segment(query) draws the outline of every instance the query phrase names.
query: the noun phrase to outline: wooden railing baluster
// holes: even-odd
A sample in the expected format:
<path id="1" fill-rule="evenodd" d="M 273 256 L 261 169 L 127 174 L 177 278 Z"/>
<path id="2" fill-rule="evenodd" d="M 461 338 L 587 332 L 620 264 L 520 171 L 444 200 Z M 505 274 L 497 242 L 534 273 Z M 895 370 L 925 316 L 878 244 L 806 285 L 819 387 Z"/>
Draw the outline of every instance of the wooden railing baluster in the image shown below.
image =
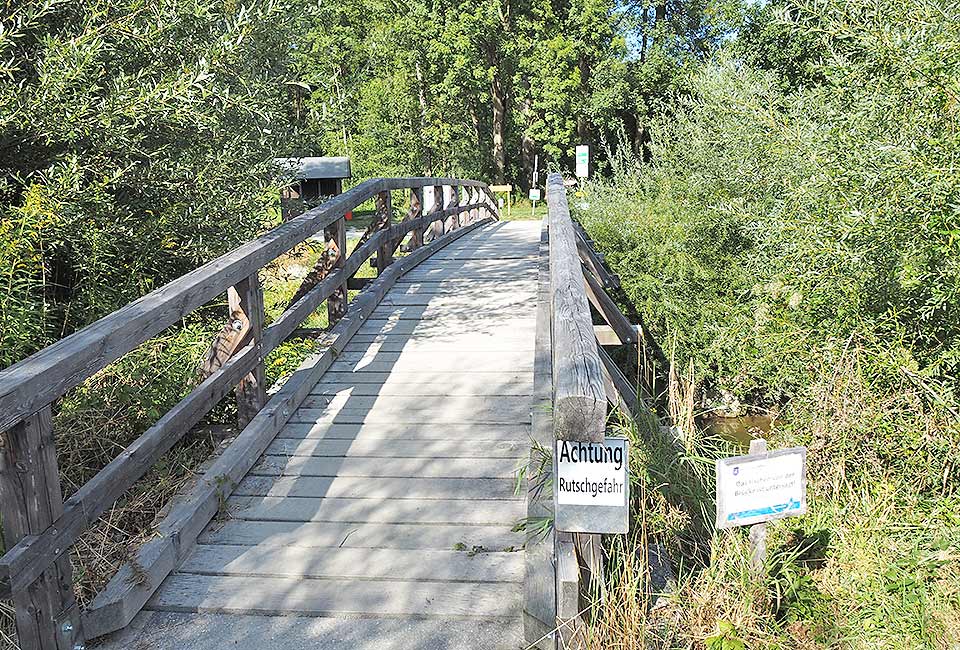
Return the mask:
<path id="1" fill-rule="evenodd" d="M 244 330 L 238 343 L 231 354 L 251 342 L 260 350 L 264 326 L 264 301 L 262 287 L 256 272 L 233 287 L 228 288 L 228 302 L 231 315 L 240 314 Z M 235 393 L 238 412 L 238 428 L 243 429 L 260 410 L 266 402 L 265 372 L 262 354 L 258 354 L 259 359 L 253 371 L 240 380 L 235 389 Z"/>
<path id="2" fill-rule="evenodd" d="M 375 201 L 377 214 L 375 218 L 376 222 L 379 223 L 382 230 L 388 230 L 392 224 L 392 194 L 390 190 L 386 190 L 377 194 Z M 378 248 L 376 264 L 378 275 L 382 274 L 390 264 L 392 260 L 393 247 L 391 242 L 386 241 Z"/>
<path id="3" fill-rule="evenodd" d="M 3 448 L 0 457 L 0 512 L 2 516 L 4 541 L 7 549 L 13 548 L 21 539 L 43 532 L 64 512 L 54 440 L 51 406 L 47 406 L 3 433 Z M 73 592 L 71 567 L 68 553 L 64 553 L 27 588 L 12 593 L 16 611 L 16 624 L 21 650 L 74 650 L 82 645 L 83 639 L 79 611 Z"/>
<path id="4" fill-rule="evenodd" d="M 410 206 L 408 214 L 408 219 L 416 219 L 422 216 L 423 212 L 423 188 L 411 188 L 410 193 Z M 417 227 L 412 232 L 406 250 L 412 251 L 423 245 L 424 227 Z"/>
<path id="5" fill-rule="evenodd" d="M 344 267 L 346 246 L 345 220 L 342 215 L 325 229 L 324 234 L 327 244 L 336 248 L 337 256 L 330 273 Z M 345 277 L 343 283 L 327 298 L 328 327 L 332 327 L 346 314 L 348 298 L 348 287 Z"/>

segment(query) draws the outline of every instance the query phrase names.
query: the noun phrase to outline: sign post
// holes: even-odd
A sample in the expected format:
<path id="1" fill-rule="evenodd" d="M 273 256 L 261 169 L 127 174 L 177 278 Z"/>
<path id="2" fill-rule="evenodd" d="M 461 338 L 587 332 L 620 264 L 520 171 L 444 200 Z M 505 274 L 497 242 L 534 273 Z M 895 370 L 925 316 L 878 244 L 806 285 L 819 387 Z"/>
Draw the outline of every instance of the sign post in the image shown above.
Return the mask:
<path id="1" fill-rule="evenodd" d="M 591 443 L 562 440 L 557 440 L 554 461 L 555 524 L 558 531 L 584 533 L 627 533 L 629 525 L 629 481 L 627 469 L 629 444 L 625 438 L 609 437 L 602 443 Z"/>
<path id="2" fill-rule="evenodd" d="M 716 504 L 716 525 L 719 529 L 750 525 L 751 567 L 757 573 L 761 572 L 766 559 L 766 521 L 805 514 L 807 510 L 806 495 L 806 448 L 798 447 L 768 452 L 765 439 L 751 440 L 749 455 L 716 460 L 717 495 Z"/>
<path id="3" fill-rule="evenodd" d="M 589 175 L 589 145 L 577 145 L 575 154 L 576 164 L 575 175 L 579 178 L 587 178 Z"/>

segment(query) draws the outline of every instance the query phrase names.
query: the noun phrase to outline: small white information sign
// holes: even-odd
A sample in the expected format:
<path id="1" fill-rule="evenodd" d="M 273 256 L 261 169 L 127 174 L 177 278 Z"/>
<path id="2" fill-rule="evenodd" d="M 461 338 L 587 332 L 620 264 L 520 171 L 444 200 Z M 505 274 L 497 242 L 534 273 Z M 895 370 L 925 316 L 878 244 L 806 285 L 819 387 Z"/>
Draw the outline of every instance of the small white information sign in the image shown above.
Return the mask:
<path id="1" fill-rule="evenodd" d="M 720 459 L 716 460 L 717 500 L 716 527 L 721 528 L 749 525 L 806 513 L 806 447 L 796 447 L 761 454 Z"/>
<path id="2" fill-rule="evenodd" d="M 541 200 L 541 190 L 537 188 L 533 188 L 529 190 L 529 200 L 533 201 L 537 201 Z"/>
<path id="3" fill-rule="evenodd" d="M 576 157 L 576 166 L 575 175 L 580 178 L 585 178 L 589 176 L 589 145 L 578 145 L 576 148 L 575 159 Z"/>
<path id="4" fill-rule="evenodd" d="M 629 502 L 628 443 L 625 438 L 606 438 L 603 443 L 591 443 L 557 440 L 554 461 L 555 524 L 558 532 L 625 533 L 629 527 Z"/>

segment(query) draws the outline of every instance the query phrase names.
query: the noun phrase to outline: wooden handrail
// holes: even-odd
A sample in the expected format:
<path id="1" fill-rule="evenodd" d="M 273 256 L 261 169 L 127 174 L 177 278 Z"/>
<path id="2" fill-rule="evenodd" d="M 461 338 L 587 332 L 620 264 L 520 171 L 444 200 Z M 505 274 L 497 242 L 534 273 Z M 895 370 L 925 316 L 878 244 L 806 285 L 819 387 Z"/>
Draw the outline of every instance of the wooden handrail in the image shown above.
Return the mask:
<path id="1" fill-rule="evenodd" d="M 448 178 L 381 178 L 368 180 L 226 254 L 163 286 L 71 335 L 0 372 L 0 431 L 5 430 L 44 407 L 107 365 L 165 329 L 341 217 L 347 212 L 383 191 L 440 185 L 487 188 L 483 182 Z"/>
<path id="2" fill-rule="evenodd" d="M 570 215 L 561 174 L 550 174 L 547 183 L 547 196 L 550 244 L 549 256 L 550 264 L 553 341 L 554 427 L 556 439 L 601 442 L 604 438 L 607 408 L 602 365 L 597 346 L 573 224 Z"/>
<path id="3" fill-rule="evenodd" d="M 0 427 L 6 443 L 0 458 L 0 489 L 8 548 L 0 560 L 0 597 L 14 596 L 16 607 L 36 610 L 28 631 L 19 629 L 24 648 L 72 647 L 82 636 L 65 553 L 91 525 L 229 392 L 246 381 L 262 392 L 263 360 L 326 300 L 332 301 L 367 259 L 379 250 L 379 279 L 396 278 L 391 255 L 407 233 L 415 231 L 422 245 L 422 233 L 428 225 L 451 218 L 453 227 L 481 225 L 477 218 L 461 223 L 460 214 L 496 216 L 495 203 L 487 186 L 479 181 L 443 178 L 400 178 L 369 180 L 137 300 L 0 373 Z M 242 319 L 231 321 L 245 330 L 224 357 L 216 361 L 199 385 L 77 491 L 65 503 L 61 502 L 50 412 L 52 402 L 96 372 L 226 290 L 235 292 Z M 263 307 L 257 273 L 266 264 L 319 231 L 333 227 L 340 234 L 345 212 L 376 196 L 389 207 L 389 192 L 408 188 L 416 193 L 427 187 L 473 188 L 478 201 L 419 216 L 419 208 L 403 221 L 390 225 L 389 219 L 345 260 L 339 243 L 336 263 L 316 286 L 312 286 L 270 326 L 262 329 Z M 431 252 L 426 249 L 400 261 L 403 269 Z M 289 413 L 267 414 L 271 427 L 282 425 Z M 248 420 L 253 418 L 266 400 L 251 399 Z M 38 580 L 53 570 L 60 572 L 34 594 Z M 372 310 L 372 303 L 366 299 L 364 310 Z"/>

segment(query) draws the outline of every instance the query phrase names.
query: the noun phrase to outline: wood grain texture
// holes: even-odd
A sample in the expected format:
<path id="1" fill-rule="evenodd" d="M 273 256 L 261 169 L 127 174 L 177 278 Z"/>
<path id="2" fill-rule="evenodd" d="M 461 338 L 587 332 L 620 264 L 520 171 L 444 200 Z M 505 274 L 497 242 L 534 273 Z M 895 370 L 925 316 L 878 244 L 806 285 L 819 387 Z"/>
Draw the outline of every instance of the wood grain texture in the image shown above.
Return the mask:
<path id="1" fill-rule="evenodd" d="M 482 182 L 460 179 L 426 178 L 369 179 L 256 239 L 152 292 L 20 362 L 0 371 L 0 431 L 8 429 L 23 418 L 36 412 L 97 371 L 178 321 L 198 307 L 215 298 L 277 257 L 340 218 L 345 213 L 382 191 L 437 185 L 446 183 L 461 186 L 484 186 Z"/>
<path id="2" fill-rule="evenodd" d="M 572 223 L 570 218 L 563 181 L 560 174 L 552 174 L 548 177 L 547 194 L 550 241 L 549 252 L 553 314 L 552 321 L 554 396 L 554 428 L 557 439 L 599 442 L 603 440 L 606 420 L 606 401 L 602 368 L 593 331 L 593 325 Z"/>

